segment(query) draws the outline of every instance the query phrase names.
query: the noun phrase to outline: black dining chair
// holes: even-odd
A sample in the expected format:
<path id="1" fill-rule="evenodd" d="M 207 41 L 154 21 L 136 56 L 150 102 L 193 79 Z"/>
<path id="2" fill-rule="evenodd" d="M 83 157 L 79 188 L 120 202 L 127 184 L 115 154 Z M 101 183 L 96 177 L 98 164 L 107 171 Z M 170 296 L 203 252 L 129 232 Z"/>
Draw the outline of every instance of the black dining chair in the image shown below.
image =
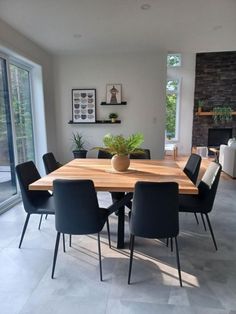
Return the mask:
<path id="1" fill-rule="evenodd" d="M 98 150 L 98 154 L 97 158 L 102 159 L 111 159 L 112 158 L 112 154 L 111 154 L 108 152 L 102 150 Z"/>
<path id="2" fill-rule="evenodd" d="M 42 158 L 43 160 L 46 173 L 47 174 L 48 174 L 56 170 L 62 166 L 62 164 L 58 162 L 55 158 L 54 154 L 51 152 L 44 154 Z M 40 229 L 43 216 L 44 215 L 41 215 L 39 223 L 39 225 L 38 229 Z M 45 219 L 47 219 L 48 214 L 47 216 L 46 214 Z"/>
<path id="3" fill-rule="evenodd" d="M 215 248 L 217 251 L 217 246 L 214 235 L 213 231 L 208 214 L 210 213 L 213 207 L 214 202 L 217 190 L 221 172 L 221 165 L 215 162 L 211 162 L 198 185 L 198 189 L 199 193 L 198 195 L 188 195 L 180 194 L 179 199 L 179 211 L 182 212 L 199 213 L 205 215 L 209 228 Z"/>
<path id="4" fill-rule="evenodd" d="M 142 149 L 143 152 L 137 153 L 138 154 L 134 153 L 131 153 L 130 155 L 130 159 L 151 159 L 151 154 L 149 149 Z"/>
<path id="5" fill-rule="evenodd" d="M 178 246 L 177 238 L 179 231 L 179 215 L 178 184 L 174 182 L 164 182 L 160 183 L 154 182 L 137 182 L 135 186 L 133 202 L 130 218 L 130 259 L 128 279 L 128 284 L 130 284 L 135 238 L 136 236 L 141 237 L 154 239 L 165 238 L 174 238 L 175 240 L 177 262 L 180 286 L 182 286 L 181 271 L 180 266 Z"/>
<path id="6" fill-rule="evenodd" d="M 196 185 L 199 172 L 201 164 L 201 161 L 202 159 L 200 155 L 196 154 L 192 153 L 194 154 L 191 154 L 183 170 L 184 172 L 192 182 Z M 198 218 L 196 213 L 194 213 L 194 214 L 197 224 L 199 224 Z M 201 215 L 204 227 L 205 229 L 205 223 L 203 215 Z"/>
<path id="7" fill-rule="evenodd" d="M 192 153 L 194 154 L 191 154 L 183 170 L 184 172 L 192 182 L 196 185 L 197 180 L 201 164 L 201 160 L 202 160 L 200 155 L 196 154 Z"/>
<path id="8" fill-rule="evenodd" d="M 44 165 L 46 173 L 47 174 L 48 174 L 56 170 L 62 166 L 58 161 L 56 161 L 54 154 L 51 152 L 44 154 L 42 158 L 43 158 Z"/>
<path id="9" fill-rule="evenodd" d="M 60 234 L 82 235 L 93 234 L 97 233 L 100 274 L 100 279 L 102 282 L 101 246 L 100 248 L 100 233 L 103 228 L 105 223 L 107 223 L 109 246 L 111 246 L 110 241 L 110 235 L 108 218 L 109 214 L 108 210 L 104 208 L 99 208 L 97 196 L 94 186 L 93 181 L 89 180 L 66 180 L 58 179 L 53 182 L 55 203 L 55 225 L 57 233 L 54 254 L 51 279 L 53 279 L 56 264 L 58 249 L 60 238 Z"/>
<path id="10" fill-rule="evenodd" d="M 31 214 L 36 214 L 40 215 L 47 214 L 55 214 L 54 199 L 52 195 L 47 191 L 38 191 L 28 190 L 28 186 L 35 181 L 41 178 L 41 177 L 33 161 L 30 161 L 23 163 L 16 166 L 16 171 L 21 191 L 24 208 L 27 214 L 20 241 L 19 246 L 20 249 L 25 233 L 29 220 Z"/>

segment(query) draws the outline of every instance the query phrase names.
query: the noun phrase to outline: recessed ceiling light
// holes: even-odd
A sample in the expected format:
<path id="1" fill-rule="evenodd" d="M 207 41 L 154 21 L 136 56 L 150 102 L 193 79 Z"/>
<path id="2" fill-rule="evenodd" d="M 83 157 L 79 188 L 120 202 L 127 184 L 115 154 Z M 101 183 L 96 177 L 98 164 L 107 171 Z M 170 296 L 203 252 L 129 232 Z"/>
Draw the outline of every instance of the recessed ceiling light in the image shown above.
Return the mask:
<path id="1" fill-rule="evenodd" d="M 82 35 L 78 33 L 74 33 L 76 34 L 73 34 L 73 37 L 77 39 L 82 37 Z"/>
<path id="2" fill-rule="evenodd" d="M 147 10 L 151 8 L 151 5 L 147 3 L 142 4 L 140 7 L 142 10 Z"/>

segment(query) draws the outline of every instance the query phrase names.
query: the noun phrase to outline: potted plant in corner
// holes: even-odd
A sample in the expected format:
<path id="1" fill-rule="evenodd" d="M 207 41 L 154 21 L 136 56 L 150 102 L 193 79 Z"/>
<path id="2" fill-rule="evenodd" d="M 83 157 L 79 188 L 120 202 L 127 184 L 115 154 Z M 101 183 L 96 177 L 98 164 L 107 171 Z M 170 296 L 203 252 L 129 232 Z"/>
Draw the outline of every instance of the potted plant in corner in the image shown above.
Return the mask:
<path id="1" fill-rule="evenodd" d="M 77 133 L 73 133 L 72 142 L 73 140 L 73 148 L 74 148 L 72 152 L 73 152 L 74 158 L 86 158 L 87 152 L 88 151 L 84 149 L 84 143 L 82 133 L 81 135 L 78 131 Z"/>
<path id="2" fill-rule="evenodd" d="M 140 145 L 143 143 L 144 139 L 143 135 L 140 133 L 136 133 L 126 138 L 122 135 L 114 135 L 108 134 L 104 136 L 103 141 L 105 147 L 97 147 L 93 148 L 96 149 L 104 151 L 109 153 L 113 155 L 111 162 L 112 167 L 115 171 L 122 172 L 127 171 L 130 165 L 129 154 L 141 153 L 144 151 L 141 149 L 139 149 Z"/>
<path id="3" fill-rule="evenodd" d="M 114 123 L 115 123 L 117 118 L 118 118 L 118 114 L 116 113 L 110 113 L 109 115 L 109 119 L 111 119 L 111 122 Z"/>

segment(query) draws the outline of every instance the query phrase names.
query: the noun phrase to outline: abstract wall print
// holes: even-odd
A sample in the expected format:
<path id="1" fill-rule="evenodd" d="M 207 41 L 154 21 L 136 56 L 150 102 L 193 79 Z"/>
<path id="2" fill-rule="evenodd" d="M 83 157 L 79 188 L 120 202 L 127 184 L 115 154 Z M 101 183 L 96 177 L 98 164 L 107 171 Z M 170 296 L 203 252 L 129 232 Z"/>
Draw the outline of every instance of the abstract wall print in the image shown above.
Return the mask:
<path id="1" fill-rule="evenodd" d="M 74 123 L 95 123 L 96 121 L 96 89 L 72 89 L 72 119 Z"/>
<path id="2" fill-rule="evenodd" d="M 106 89 L 106 103 L 111 104 L 121 104 L 121 84 L 107 84 Z"/>

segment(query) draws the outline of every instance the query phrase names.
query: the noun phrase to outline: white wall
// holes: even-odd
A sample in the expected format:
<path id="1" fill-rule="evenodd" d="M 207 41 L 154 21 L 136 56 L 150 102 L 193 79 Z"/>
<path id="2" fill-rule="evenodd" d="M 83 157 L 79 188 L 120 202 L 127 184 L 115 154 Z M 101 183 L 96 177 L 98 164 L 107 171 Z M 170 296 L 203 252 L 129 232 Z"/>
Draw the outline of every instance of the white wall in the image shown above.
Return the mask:
<path id="1" fill-rule="evenodd" d="M 166 53 L 160 53 L 158 54 L 127 54 L 112 56 L 62 56 L 54 58 L 55 104 L 56 102 L 55 120 L 57 124 L 56 130 L 58 147 L 59 159 L 64 162 L 72 158 L 71 147 L 71 142 L 72 132 L 80 131 L 84 136 L 88 149 L 97 145 L 101 145 L 103 136 L 108 133 L 128 135 L 135 132 L 143 132 L 145 139 L 143 147 L 151 149 L 152 158 L 163 158 L 165 119 L 165 95 L 166 67 Z M 117 112 L 121 120 L 121 124 L 109 125 L 104 124 L 76 125 L 68 125 L 68 121 L 72 119 L 71 96 L 71 88 L 96 88 L 97 92 L 97 119 L 107 119 L 110 112 Z M 122 83 L 122 100 L 127 102 L 127 106 L 101 106 L 100 102 L 105 101 L 106 87 L 107 83 Z M 98 153 L 94 151 L 89 151 L 88 156 L 93 157 Z"/>
<path id="2" fill-rule="evenodd" d="M 192 137 L 193 110 L 194 102 L 195 73 L 195 63 L 196 53 L 182 53 L 182 66 L 179 68 L 168 68 L 167 73 L 167 78 L 178 78 L 181 80 L 180 99 L 180 104 L 179 127 L 179 138 L 177 142 L 179 154 L 188 155 L 191 153 Z"/>
<path id="3" fill-rule="evenodd" d="M 36 44 L 19 33 L 10 26 L 1 20 L 0 21 L 0 50 L 15 57 L 32 64 L 34 67 L 33 74 L 35 79 L 33 87 L 36 107 L 34 111 L 36 114 L 37 112 L 35 129 L 39 131 L 38 134 L 40 141 L 36 138 L 37 142 L 35 146 L 38 148 L 37 152 L 38 154 L 37 163 L 42 174 L 44 170 L 41 155 L 47 151 L 47 144 L 49 150 L 56 151 L 55 138 L 55 127 L 52 125 L 55 124 L 54 117 L 53 89 L 52 78 L 52 60 L 51 55 L 46 52 L 38 46 Z M 44 127 L 45 123 L 44 116 L 44 111 L 45 109 L 46 125 L 46 134 Z M 41 79 L 43 77 L 43 90 L 42 88 Z"/>

